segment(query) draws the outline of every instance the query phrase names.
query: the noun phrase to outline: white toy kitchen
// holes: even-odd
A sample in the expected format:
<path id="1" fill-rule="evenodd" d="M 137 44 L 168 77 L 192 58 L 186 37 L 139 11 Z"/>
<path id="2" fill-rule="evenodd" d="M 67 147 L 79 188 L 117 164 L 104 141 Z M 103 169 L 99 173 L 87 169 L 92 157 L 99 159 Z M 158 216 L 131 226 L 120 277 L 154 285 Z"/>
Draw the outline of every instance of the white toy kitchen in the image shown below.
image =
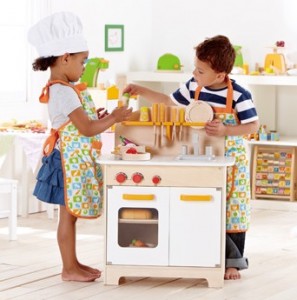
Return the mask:
<path id="1" fill-rule="evenodd" d="M 123 136 L 134 143 L 134 148 L 144 150 L 138 155 L 125 150 L 131 146 L 123 147 L 122 152 L 102 156 L 98 162 L 102 165 L 104 172 L 106 243 L 104 279 L 105 284 L 118 285 L 121 277 L 145 277 L 206 278 L 209 287 L 222 287 L 224 282 L 225 260 L 225 242 L 226 168 L 234 164 L 233 158 L 224 158 L 224 138 L 207 137 L 201 124 L 195 122 L 131 121 L 117 125 L 115 133 L 115 145 Z"/>

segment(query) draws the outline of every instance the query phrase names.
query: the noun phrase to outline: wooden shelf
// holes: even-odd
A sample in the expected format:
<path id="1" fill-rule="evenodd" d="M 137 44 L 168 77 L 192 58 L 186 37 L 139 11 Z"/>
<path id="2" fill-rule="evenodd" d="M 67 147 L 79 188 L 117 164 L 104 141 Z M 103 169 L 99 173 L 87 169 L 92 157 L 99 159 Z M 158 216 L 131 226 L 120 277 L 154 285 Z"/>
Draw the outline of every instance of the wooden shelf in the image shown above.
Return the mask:
<path id="1" fill-rule="evenodd" d="M 172 82 L 179 83 L 185 82 L 193 76 L 191 72 L 169 72 L 147 71 L 139 71 L 135 72 L 127 72 L 127 81 L 154 82 L 166 82 L 168 83 Z M 232 75 L 232 73 L 229 77 L 241 83 L 249 85 L 259 85 L 282 86 L 297 86 L 297 76 L 281 75 Z"/>

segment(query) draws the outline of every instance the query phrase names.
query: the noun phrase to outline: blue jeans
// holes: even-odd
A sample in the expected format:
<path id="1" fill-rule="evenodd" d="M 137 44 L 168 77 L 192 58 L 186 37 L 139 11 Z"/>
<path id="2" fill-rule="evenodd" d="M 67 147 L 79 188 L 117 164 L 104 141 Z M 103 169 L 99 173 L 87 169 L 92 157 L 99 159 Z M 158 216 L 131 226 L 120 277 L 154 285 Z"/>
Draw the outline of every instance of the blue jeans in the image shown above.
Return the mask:
<path id="1" fill-rule="evenodd" d="M 226 236 L 226 263 L 225 267 L 228 268 L 235 268 L 239 270 L 247 269 L 248 267 L 248 259 L 244 257 L 243 256 L 244 252 L 245 240 L 245 232 L 241 233 L 227 233 Z"/>

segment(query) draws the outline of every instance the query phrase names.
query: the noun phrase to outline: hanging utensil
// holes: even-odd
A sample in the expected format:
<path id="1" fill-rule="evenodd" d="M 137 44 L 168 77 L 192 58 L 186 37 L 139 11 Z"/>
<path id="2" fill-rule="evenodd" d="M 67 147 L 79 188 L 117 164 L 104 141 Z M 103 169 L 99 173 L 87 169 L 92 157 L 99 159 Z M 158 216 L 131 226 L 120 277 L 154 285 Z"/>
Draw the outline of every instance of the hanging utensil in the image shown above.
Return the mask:
<path id="1" fill-rule="evenodd" d="M 172 130 L 172 142 L 173 140 L 176 136 L 176 130 L 177 114 L 177 108 L 178 107 L 175 106 L 171 107 L 171 114 Z"/>
<path id="2" fill-rule="evenodd" d="M 154 146 L 157 146 L 158 137 L 157 130 L 156 122 L 158 121 L 158 103 L 153 103 L 152 106 L 152 120 L 154 128 L 154 134 L 153 132 L 154 138 Z"/>
<path id="3" fill-rule="evenodd" d="M 164 124 L 163 124 L 165 121 L 165 105 L 164 103 L 160 103 L 159 106 L 159 114 L 160 130 L 160 147 L 162 147 L 163 138 L 164 134 Z"/>
<path id="4" fill-rule="evenodd" d="M 179 140 L 182 140 L 182 136 L 183 124 L 185 121 L 185 108 L 181 107 L 180 109 L 179 107 L 179 121 L 180 125 L 179 130 Z"/>
<path id="5" fill-rule="evenodd" d="M 171 107 L 169 106 L 168 105 L 165 109 L 165 115 L 166 131 L 166 136 L 168 141 L 170 142 L 171 140 L 171 126 L 172 128 L 171 123 Z"/>

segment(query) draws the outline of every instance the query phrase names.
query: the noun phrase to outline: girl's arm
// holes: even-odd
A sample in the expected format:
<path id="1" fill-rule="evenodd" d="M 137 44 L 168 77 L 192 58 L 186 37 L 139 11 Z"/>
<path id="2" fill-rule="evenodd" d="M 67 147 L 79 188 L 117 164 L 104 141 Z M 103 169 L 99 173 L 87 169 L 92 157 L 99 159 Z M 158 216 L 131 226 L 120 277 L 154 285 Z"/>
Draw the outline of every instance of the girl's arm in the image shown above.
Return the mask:
<path id="1" fill-rule="evenodd" d="M 121 107 L 116 107 L 111 113 L 100 119 L 94 120 L 90 119 L 81 106 L 69 114 L 70 119 L 82 135 L 90 137 L 103 132 L 113 125 L 113 124 L 127 120 L 131 117 L 132 112 L 132 108 L 128 108 L 125 106 Z"/>

